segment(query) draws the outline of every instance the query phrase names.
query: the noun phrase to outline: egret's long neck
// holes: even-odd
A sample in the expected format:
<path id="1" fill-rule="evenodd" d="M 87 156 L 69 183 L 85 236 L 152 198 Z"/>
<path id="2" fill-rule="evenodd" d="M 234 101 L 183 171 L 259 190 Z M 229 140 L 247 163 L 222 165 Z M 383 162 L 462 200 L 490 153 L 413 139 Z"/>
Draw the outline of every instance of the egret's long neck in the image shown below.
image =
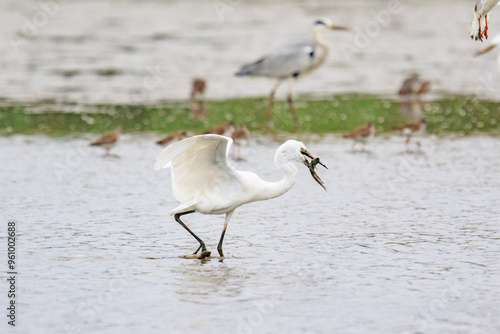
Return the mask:
<path id="1" fill-rule="evenodd" d="M 297 180 L 298 175 L 298 171 L 296 165 L 292 162 L 288 160 L 278 152 L 275 157 L 275 163 L 277 168 L 284 176 L 282 180 L 277 182 L 266 182 L 265 188 L 260 194 L 260 200 L 264 200 L 274 198 L 279 196 L 285 193 L 293 187 Z"/>

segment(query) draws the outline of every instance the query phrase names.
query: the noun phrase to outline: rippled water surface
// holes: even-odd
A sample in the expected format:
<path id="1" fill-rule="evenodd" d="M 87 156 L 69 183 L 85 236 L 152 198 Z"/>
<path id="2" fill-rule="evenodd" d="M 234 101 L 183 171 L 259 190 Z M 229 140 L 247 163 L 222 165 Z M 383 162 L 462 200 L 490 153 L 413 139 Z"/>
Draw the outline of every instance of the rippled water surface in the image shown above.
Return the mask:
<path id="1" fill-rule="evenodd" d="M 155 0 L 101 1 L 74 0 L 68 1 L 45 1 L 53 6 L 44 9 L 42 2 L 23 0 L 2 0 L 0 4 L 0 96 L 24 100 L 48 98 L 80 102 L 145 103 L 167 98 L 182 99 L 187 97 L 190 81 L 195 75 L 208 79 L 207 98 L 225 98 L 245 96 L 265 96 L 273 84 L 268 79 L 235 78 L 234 74 L 242 64 L 256 60 L 283 43 L 308 38 L 312 23 L 319 17 L 327 17 L 337 24 L 352 27 L 351 32 L 330 32 L 325 36 L 333 45 L 330 57 L 322 68 L 297 84 L 297 92 L 324 95 L 341 92 L 395 93 L 408 73 L 417 72 L 432 82 L 434 92 L 444 91 L 474 93 L 497 99 L 500 91 L 495 52 L 476 58 L 472 55 L 486 43 L 470 41 L 468 28 L 472 20 L 473 0 L 367 1 L 358 0 L 342 1 L 313 0 L 307 1 L 222 1 L 202 0 L 162 1 Z M 500 20 L 493 16 L 490 22 L 490 35 L 500 34 Z M 221 9 L 213 4 L 226 4 Z M 277 95 L 282 98 L 284 89 Z"/>
<path id="2" fill-rule="evenodd" d="M 336 137 L 302 138 L 312 153 L 320 156 L 330 170 L 318 170 L 328 189 L 327 193 L 314 182 L 305 168 L 301 167 L 297 185 L 282 197 L 241 207 L 235 213 L 226 233 L 224 261 L 214 258 L 203 262 L 178 257 L 193 251 L 198 243 L 167 214 L 176 204 L 170 190 L 169 171 L 153 172 L 152 164 L 160 149 L 149 135 L 126 135 L 113 152 L 120 157 L 104 158 L 101 150 L 87 147 L 90 137 L 0 136 L 0 179 L 2 231 L 0 254 L 4 254 L 6 223 L 9 219 L 18 222 L 18 325 L 14 333 L 484 333 L 498 333 L 500 329 L 498 296 L 500 292 L 499 237 L 500 166 L 499 139 L 490 137 L 469 137 L 423 138 L 421 153 L 404 153 L 403 137 L 378 137 L 367 147 L 371 153 L 349 153 L 349 143 Z M 254 171 L 267 180 L 278 180 L 280 176 L 273 165 L 273 155 L 280 142 L 263 138 L 252 142 L 242 150 L 247 161 L 232 163 L 239 169 Z M 223 223 L 223 216 L 186 215 L 186 223 L 202 237 L 214 254 Z M 5 334 L 6 321 L 3 316 L 0 327 Z"/>

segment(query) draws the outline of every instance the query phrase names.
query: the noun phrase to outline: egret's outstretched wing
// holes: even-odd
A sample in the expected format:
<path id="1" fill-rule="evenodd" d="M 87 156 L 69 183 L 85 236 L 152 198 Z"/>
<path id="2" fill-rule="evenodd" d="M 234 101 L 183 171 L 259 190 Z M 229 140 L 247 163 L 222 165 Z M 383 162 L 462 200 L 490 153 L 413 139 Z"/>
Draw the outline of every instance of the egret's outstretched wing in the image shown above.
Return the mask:
<path id="1" fill-rule="evenodd" d="M 216 135 L 198 135 L 172 144 L 164 149 L 157 158 L 154 167 L 155 170 L 171 167 L 172 183 L 173 194 L 178 201 L 182 203 L 190 203 L 191 206 L 203 201 L 209 197 L 218 197 L 221 189 L 230 189 L 230 185 L 238 182 L 237 172 L 227 160 L 229 149 L 232 142 L 232 138 Z"/>
<path id="2" fill-rule="evenodd" d="M 315 55 L 315 48 L 314 44 L 306 42 L 283 45 L 268 55 L 253 63 L 243 66 L 236 75 L 247 76 L 260 76 L 278 78 L 286 78 L 295 75 L 299 75 L 310 67 L 313 63 Z"/>

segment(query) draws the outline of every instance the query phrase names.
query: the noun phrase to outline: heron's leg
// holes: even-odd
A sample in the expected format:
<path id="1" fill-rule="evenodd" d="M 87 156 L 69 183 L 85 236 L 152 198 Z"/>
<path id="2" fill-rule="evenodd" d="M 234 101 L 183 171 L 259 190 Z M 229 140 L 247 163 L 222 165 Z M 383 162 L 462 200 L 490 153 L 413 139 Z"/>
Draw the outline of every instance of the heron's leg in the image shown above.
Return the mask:
<path id="1" fill-rule="evenodd" d="M 408 152 L 410 151 L 409 147 L 410 139 L 412 137 L 408 136 L 407 135 L 406 144 L 406 151 Z"/>
<path id="2" fill-rule="evenodd" d="M 298 118 L 295 107 L 293 101 L 293 86 L 295 82 L 295 78 L 289 78 L 288 94 L 287 99 L 289 105 L 290 111 L 291 111 L 294 123 L 294 132 L 298 131 L 299 123 Z"/>
<path id="3" fill-rule="evenodd" d="M 268 128 L 272 129 L 273 127 L 273 105 L 275 93 L 277 89 L 278 89 L 282 82 L 283 81 L 279 78 L 273 86 L 269 96 L 268 101 L 267 116 Z"/>
<path id="4" fill-rule="evenodd" d="M 224 237 L 228 224 L 228 223 L 231 218 L 234 211 L 233 209 L 233 211 L 226 213 L 225 222 L 222 232 L 221 236 L 217 249 L 221 257 L 225 257 L 224 256 L 222 248 L 222 245 Z"/>
<path id="5" fill-rule="evenodd" d="M 176 221 L 188 231 L 200 244 L 200 245 L 194 254 L 197 254 L 201 247 L 203 253 L 204 252 L 207 251 L 206 247 L 203 241 L 186 226 L 180 219 L 181 216 L 184 215 L 193 213 L 196 211 L 192 210 L 194 211 L 183 212 L 185 213 L 175 214 L 175 216 L 174 217 Z"/>

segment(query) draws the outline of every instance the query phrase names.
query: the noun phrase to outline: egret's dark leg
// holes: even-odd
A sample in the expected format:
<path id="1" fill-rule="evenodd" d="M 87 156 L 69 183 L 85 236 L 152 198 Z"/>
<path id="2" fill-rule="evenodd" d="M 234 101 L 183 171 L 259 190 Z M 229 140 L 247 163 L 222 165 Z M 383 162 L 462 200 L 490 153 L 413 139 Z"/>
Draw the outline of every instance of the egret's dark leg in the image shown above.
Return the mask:
<path id="1" fill-rule="evenodd" d="M 228 224 L 229 220 L 230 220 L 234 211 L 230 211 L 232 212 L 226 213 L 225 222 L 222 232 L 221 236 L 217 249 L 221 257 L 225 257 L 224 256 L 222 248 L 222 245 L 224 237 Z"/>
<path id="2" fill-rule="evenodd" d="M 176 221 L 188 231 L 200 244 L 200 245 L 194 254 L 197 254 L 201 247 L 203 253 L 204 252 L 207 251 L 206 247 L 204 242 L 186 226 L 180 219 L 181 216 L 188 214 L 194 213 L 196 211 L 192 210 L 194 211 L 183 212 L 185 213 L 175 214 L 175 216 L 174 217 Z"/>
<path id="3" fill-rule="evenodd" d="M 278 89 L 282 82 L 282 80 L 278 79 L 272 88 L 271 92 L 268 99 L 267 118 L 268 123 L 268 127 L 273 130 L 273 106 L 275 93 L 277 89 Z"/>
<path id="4" fill-rule="evenodd" d="M 295 81 L 295 79 L 290 77 L 289 81 L 288 92 L 287 101 L 289 105 L 290 111 L 291 111 L 294 123 L 294 132 L 298 131 L 299 123 L 297 114 L 293 101 L 293 85 Z"/>

